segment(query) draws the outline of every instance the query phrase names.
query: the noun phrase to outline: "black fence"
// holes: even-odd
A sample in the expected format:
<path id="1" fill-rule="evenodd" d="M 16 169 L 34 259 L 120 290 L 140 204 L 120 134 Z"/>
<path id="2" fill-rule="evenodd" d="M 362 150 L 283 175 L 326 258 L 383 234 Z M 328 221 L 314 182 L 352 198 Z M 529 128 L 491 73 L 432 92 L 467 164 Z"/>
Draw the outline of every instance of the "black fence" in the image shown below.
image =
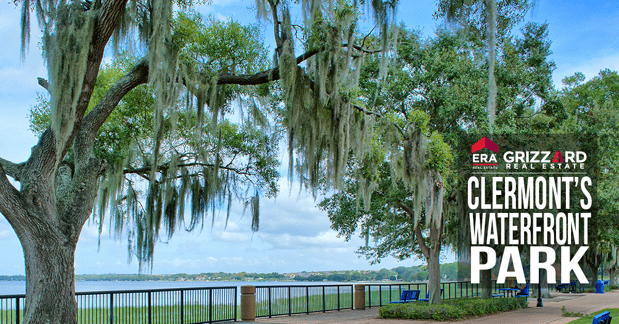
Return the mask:
<path id="1" fill-rule="evenodd" d="M 237 287 L 226 287 L 185 288 L 169 289 L 117 291 L 87 292 L 76 293 L 78 308 L 78 323 L 99 324 L 125 324 L 141 323 L 150 324 L 177 323 L 186 324 L 209 323 L 228 321 L 236 321 L 238 317 L 238 294 Z M 256 317 L 266 317 L 330 311 L 354 308 L 354 284 L 338 285 L 329 285 L 311 285 L 257 286 L 255 295 Z M 408 283 L 380 284 L 365 283 L 365 307 L 382 306 L 399 299 L 403 290 L 420 290 L 420 299 L 428 295 L 428 283 Z M 0 296 L 0 324 L 19 324 L 23 322 L 25 295 Z M 465 281 L 439 283 L 442 290 L 442 299 L 450 299 L 466 297 L 477 297 L 481 295 L 481 285 Z M 507 287 L 493 280 L 493 290 Z"/>
<path id="2" fill-rule="evenodd" d="M 405 284 L 365 284 L 365 303 L 366 307 L 381 306 L 389 304 L 392 301 L 400 300 L 401 293 L 405 290 L 420 290 L 420 298 L 427 298 L 429 292 L 427 283 L 407 283 Z M 477 297 L 481 295 L 481 284 L 473 284 L 468 281 L 458 281 L 456 282 L 441 282 L 440 286 L 442 290 L 442 294 L 441 299 L 451 299 L 467 297 Z M 492 286 L 494 291 L 500 288 L 506 288 L 506 284 L 499 284 L 494 280 Z"/>
<path id="3" fill-rule="evenodd" d="M 381 306 L 388 304 L 392 301 L 400 300 L 401 292 L 405 290 L 420 290 L 420 296 L 425 296 L 427 292 L 427 283 L 411 283 L 409 284 L 365 284 L 365 303 L 366 307 Z"/>
<path id="4" fill-rule="evenodd" d="M 210 287 L 206 288 L 186 288 L 147 290 L 84 292 L 75 293 L 78 306 L 77 323 L 102 324 L 124 324 L 143 323 L 152 324 L 179 323 L 183 324 L 212 323 L 224 321 L 233 321 L 237 319 L 237 287 Z M 19 324 L 23 322 L 25 295 L 11 295 L 9 296 L 0 296 L 0 324 Z"/>
<path id="5" fill-rule="evenodd" d="M 317 312 L 346 309 L 353 309 L 354 305 L 353 290 L 353 285 L 307 285 L 303 286 L 299 285 L 285 286 L 256 286 L 256 317 L 269 317 L 279 315 L 287 315 Z"/>

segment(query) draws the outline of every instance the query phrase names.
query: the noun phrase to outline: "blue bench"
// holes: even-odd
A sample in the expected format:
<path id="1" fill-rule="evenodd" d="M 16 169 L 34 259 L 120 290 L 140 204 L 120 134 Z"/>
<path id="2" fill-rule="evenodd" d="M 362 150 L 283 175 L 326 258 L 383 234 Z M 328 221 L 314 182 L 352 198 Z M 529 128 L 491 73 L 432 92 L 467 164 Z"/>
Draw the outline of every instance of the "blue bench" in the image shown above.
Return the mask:
<path id="1" fill-rule="evenodd" d="M 429 290 L 426 295 L 426 298 L 420 299 L 417 300 L 421 301 L 429 301 Z M 440 289 L 441 298 L 443 298 L 443 294 L 444 290 L 442 289 Z"/>
<path id="2" fill-rule="evenodd" d="M 529 284 L 527 283 L 525 287 L 526 288 L 521 289 L 516 295 L 516 297 L 529 297 Z"/>
<path id="3" fill-rule="evenodd" d="M 612 319 L 608 310 L 597 315 L 593 318 L 592 324 L 610 324 Z"/>
<path id="4" fill-rule="evenodd" d="M 566 292 L 571 292 L 575 293 L 577 288 L 577 284 L 576 282 L 572 282 L 568 284 L 558 284 L 555 289 L 559 292 L 568 293 Z"/>
<path id="5" fill-rule="evenodd" d="M 406 291 L 402 291 L 401 297 L 399 301 L 392 301 L 389 303 L 394 304 L 398 304 L 403 303 L 414 302 L 418 300 L 420 292 L 420 290 L 404 290 Z"/>

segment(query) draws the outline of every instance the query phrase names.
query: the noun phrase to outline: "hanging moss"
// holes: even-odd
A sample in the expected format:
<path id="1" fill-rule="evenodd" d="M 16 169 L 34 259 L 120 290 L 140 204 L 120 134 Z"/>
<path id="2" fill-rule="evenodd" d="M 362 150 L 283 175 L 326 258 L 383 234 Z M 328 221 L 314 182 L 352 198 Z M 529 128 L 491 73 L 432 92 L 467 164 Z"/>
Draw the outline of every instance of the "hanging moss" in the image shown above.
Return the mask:
<path id="1" fill-rule="evenodd" d="M 252 231 L 259 228 L 260 195 L 274 195 L 277 189 L 273 179 L 277 177 L 275 153 L 279 136 L 276 129 L 268 128 L 269 119 L 261 111 L 268 102 L 260 97 L 260 89 L 240 91 L 237 86 L 217 84 L 221 74 L 252 74 L 269 68 L 262 60 L 265 51 L 255 37 L 247 36 L 249 29 L 240 29 L 234 23 L 217 25 L 207 31 L 196 22 L 202 17 L 180 14 L 173 20 L 174 6 L 186 7 L 187 1 L 148 1 L 130 0 L 114 33 L 112 46 L 115 52 L 122 47 L 142 46 L 146 49 L 149 71 L 147 93 L 153 99 L 137 106 L 147 106 L 118 117 L 117 124 L 137 128 L 152 127 L 149 131 L 118 134 L 108 129 L 101 135 L 134 138 L 127 141 L 108 140 L 116 145 L 98 143 L 96 154 L 114 156 L 99 182 L 99 202 L 96 209 L 101 233 L 109 213 L 110 232 L 128 234 L 129 249 L 140 262 L 140 269 L 151 267 L 154 247 L 166 231 L 168 238 L 181 227 L 190 230 L 203 227 L 209 210 L 213 226 L 216 210 L 225 208 L 229 219 L 231 202 L 235 199 L 247 202 L 252 214 Z M 355 103 L 363 54 L 352 46 L 358 44 L 357 16 L 360 9 L 353 5 L 335 1 L 301 0 L 304 21 L 309 28 L 316 23 L 326 28 L 315 28 L 318 47 L 318 53 L 299 65 L 296 52 L 301 46 L 297 43 L 287 2 L 257 0 L 256 5 L 259 17 L 273 19 L 280 47 L 275 52 L 283 100 L 283 117 L 288 136 L 292 170 L 298 171 L 304 185 L 313 190 L 332 184 L 339 187 L 351 152 L 362 155 L 372 149 L 374 120 L 359 110 Z M 25 0 L 22 15 L 22 40 L 28 42 L 29 8 L 33 3 L 43 30 L 43 46 L 49 70 L 51 128 L 59 143 L 64 143 L 73 133 L 78 120 L 77 101 L 80 95 L 95 25 L 102 3 L 94 0 L 91 7 L 84 8 L 80 1 L 50 0 Z M 225 116 L 233 102 L 249 102 L 249 112 L 239 124 L 244 128 L 230 131 Z M 390 3 L 372 1 L 385 39 L 382 47 L 387 48 L 387 27 L 394 12 Z M 236 157 L 259 170 L 249 175 L 240 176 L 229 169 L 221 168 L 227 155 Z M 238 46 L 249 49 L 240 58 L 233 47 L 217 46 L 208 39 L 224 39 L 230 35 L 251 40 Z M 247 134 L 247 138 L 231 138 L 237 132 Z M 368 198 L 374 184 L 367 181 Z M 244 145 L 245 140 L 260 148 Z M 65 153 L 59 150 L 59 162 Z M 120 147 L 122 152 L 109 152 Z M 198 39 L 204 44 L 194 46 Z M 257 63 L 242 63 L 243 59 Z M 185 211 L 191 215 L 185 220 Z"/>

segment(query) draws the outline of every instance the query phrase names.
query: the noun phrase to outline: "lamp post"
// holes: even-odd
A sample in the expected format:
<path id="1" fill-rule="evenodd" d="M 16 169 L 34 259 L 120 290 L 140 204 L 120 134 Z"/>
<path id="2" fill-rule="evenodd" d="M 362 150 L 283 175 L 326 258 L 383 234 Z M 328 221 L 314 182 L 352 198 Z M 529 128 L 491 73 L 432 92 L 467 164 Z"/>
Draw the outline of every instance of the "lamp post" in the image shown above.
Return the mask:
<path id="1" fill-rule="evenodd" d="M 541 284 L 542 278 L 541 274 L 542 274 L 541 268 L 539 269 L 538 286 L 538 294 L 537 303 L 537 307 L 543 307 L 543 304 L 541 294 Z"/>

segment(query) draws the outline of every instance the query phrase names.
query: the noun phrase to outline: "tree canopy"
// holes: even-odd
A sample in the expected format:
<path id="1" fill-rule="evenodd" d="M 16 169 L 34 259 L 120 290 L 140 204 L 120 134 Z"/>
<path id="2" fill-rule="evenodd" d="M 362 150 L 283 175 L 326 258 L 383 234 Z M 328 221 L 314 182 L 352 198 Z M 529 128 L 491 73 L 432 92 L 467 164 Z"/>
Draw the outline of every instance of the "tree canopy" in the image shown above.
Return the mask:
<path id="1" fill-rule="evenodd" d="M 358 83 L 359 67 L 365 55 L 389 48 L 393 38 L 389 31 L 398 1 L 362 3 L 355 2 L 257 0 L 256 9 L 258 20 L 273 27 L 275 48 L 270 60 L 254 27 L 205 19 L 191 12 L 193 1 L 108 0 L 102 1 L 16 0 L 22 7 L 22 44 L 29 43 L 30 16 L 33 11 L 43 34 L 41 46 L 49 74 L 38 81 L 49 93 L 30 114 L 40 139 L 26 162 L 17 163 L 0 158 L 0 211 L 15 230 L 25 252 L 27 287 L 25 323 L 75 323 L 77 310 L 74 294 L 74 255 L 80 231 L 95 209 L 101 223 L 107 210 L 116 231 L 127 230 L 134 254 L 142 263 L 152 261 L 152 250 L 163 227 L 170 236 L 180 224 L 192 229 L 203 223 L 208 211 L 227 207 L 237 197 L 252 209 L 254 230 L 258 229 L 259 196 L 276 194 L 277 162 L 275 155 L 281 130 L 286 131 L 290 155 L 296 157 L 297 172 L 309 187 L 319 187 L 318 178 L 326 177 L 328 184 L 339 184 L 350 150 L 364 151 L 372 119 L 364 108 L 353 103 Z M 361 34 L 357 22 L 362 14 L 371 15 L 378 28 L 371 35 Z M 103 58 L 115 55 L 123 58 L 102 67 Z M 290 13 L 294 5 L 303 19 L 293 22 Z M 9 181 L 8 176 L 19 182 L 19 189 Z M 364 43 L 370 35 L 378 41 Z M 266 117 L 272 111 L 277 117 Z"/>

